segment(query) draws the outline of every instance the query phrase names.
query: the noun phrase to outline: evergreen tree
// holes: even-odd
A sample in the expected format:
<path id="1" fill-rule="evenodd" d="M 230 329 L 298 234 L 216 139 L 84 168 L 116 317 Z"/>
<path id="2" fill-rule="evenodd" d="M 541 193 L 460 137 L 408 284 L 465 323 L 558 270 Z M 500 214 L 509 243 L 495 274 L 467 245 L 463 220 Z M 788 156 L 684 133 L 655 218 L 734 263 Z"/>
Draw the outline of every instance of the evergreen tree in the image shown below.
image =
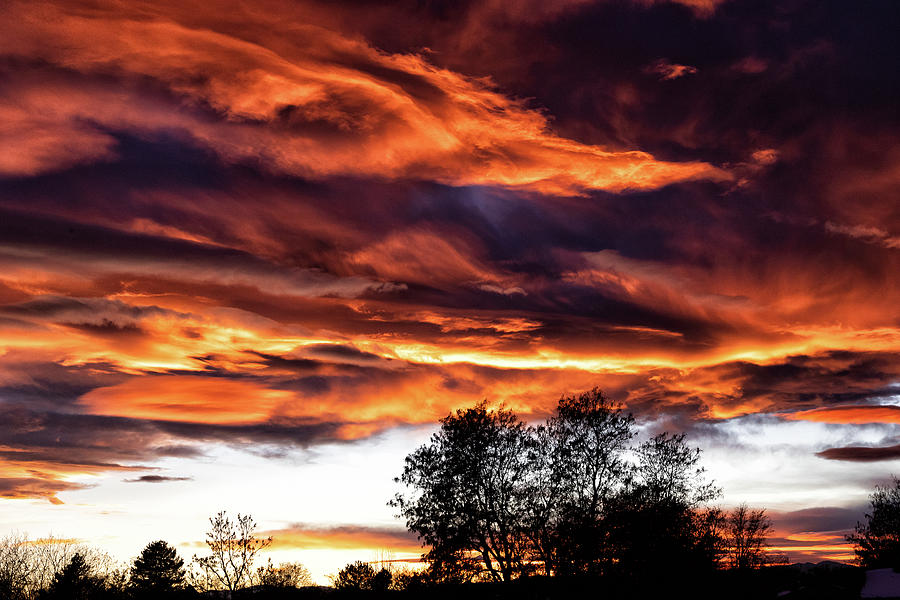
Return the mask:
<path id="1" fill-rule="evenodd" d="M 185 585 L 185 577 L 184 562 L 177 554 L 176 550 L 164 541 L 160 540 L 149 543 L 135 559 L 131 568 L 130 586 L 137 595 L 154 597 L 183 589 Z"/>
<path id="2" fill-rule="evenodd" d="M 99 578 L 93 576 L 90 567 L 81 553 L 75 553 L 71 559 L 55 576 L 44 598 L 56 600 L 92 600 L 102 588 Z"/>

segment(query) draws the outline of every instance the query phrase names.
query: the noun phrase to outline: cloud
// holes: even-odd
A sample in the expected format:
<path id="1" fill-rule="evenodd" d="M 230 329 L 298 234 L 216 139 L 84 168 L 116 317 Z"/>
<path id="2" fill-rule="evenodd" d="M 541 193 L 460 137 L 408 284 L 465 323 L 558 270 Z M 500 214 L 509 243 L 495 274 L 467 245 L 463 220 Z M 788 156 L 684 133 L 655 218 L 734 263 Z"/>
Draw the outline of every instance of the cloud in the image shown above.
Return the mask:
<path id="1" fill-rule="evenodd" d="M 391 289 L 387 282 L 376 282 L 358 277 L 339 278 L 316 269 L 285 268 L 248 253 L 189 241 L 129 232 L 121 232 L 95 226 L 7 211 L 0 208 L 7 226 L 0 226 L 0 244 L 7 247 L 5 254 L 0 246 L 0 262 L 20 273 L 28 265 L 34 270 L 30 275 L 32 285 L 43 285 L 42 277 L 58 275 L 60 287 L 91 277 L 112 277 L 127 273 L 129 277 L 171 278 L 194 283 L 214 282 L 219 285 L 260 287 L 274 293 L 290 295 L 326 295 L 355 296 L 370 288 Z M 68 307 L 37 300 L 35 304 L 9 308 L 14 312 L 25 314 L 43 311 L 60 311 Z M 75 263 L 89 266 L 87 271 L 78 269 Z M 31 249 L 27 256 L 20 255 L 24 248 Z M 80 308 L 88 307 L 91 301 L 85 301 Z M 101 247 L 95 243 L 98 239 L 105 241 Z"/>
<path id="2" fill-rule="evenodd" d="M 672 63 L 664 59 L 660 59 L 647 67 L 646 72 L 655 74 L 659 76 L 661 80 L 671 80 L 690 75 L 696 74 L 699 70 L 693 66 Z"/>
<path id="3" fill-rule="evenodd" d="M 768 511 L 769 515 L 773 520 L 778 531 L 782 532 L 784 536 L 794 535 L 799 533 L 847 531 L 851 529 L 862 516 L 863 507 L 812 507 L 791 511 Z"/>
<path id="4" fill-rule="evenodd" d="M 817 453 L 817 456 L 830 460 L 834 460 L 856 462 L 875 462 L 900 459 L 900 445 L 882 447 L 869 447 L 853 446 L 830 448 Z"/>
<path id="5" fill-rule="evenodd" d="M 55 121 L 52 117 L 43 117 L 18 107 L 0 105 L 0 132 L 5 143 L 16 143 L 16 152 L 0 152 L 0 176 L 28 176 L 68 168 L 80 163 L 110 160 L 115 157 L 115 139 L 107 134 L 84 123 Z"/>
<path id="6" fill-rule="evenodd" d="M 843 8 L 743 2 L 459 2 L 451 12 L 439 3 L 357 5 L 331 2 L 177 3 L 164 1 L 149 6 L 123 2 L 12 2 L 0 12 L 0 302 L 0 472 L 7 497 L 67 498 L 83 486 L 132 478 L 169 461 L 210 457 L 220 444 L 277 459 L 324 444 L 348 444 L 400 428 L 433 425 L 450 411 L 482 398 L 507 404 L 530 421 L 546 417 L 560 395 L 600 386 L 653 426 L 707 433 L 724 419 L 804 419 L 837 424 L 884 423 L 864 430 L 889 430 L 899 377 L 897 211 L 891 203 L 900 172 L 896 111 L 894 53 L 881 30 L 889 9 L 877 3 Z M 842 526 L 813 523 L 781 535 L 779 544 L 825 548 Z M 882 455 L 889 450 L 847 436 L 839 441 L 805 444 L 829 457 Z M 708 435 L 709 446 L 746 443 L 739 433 L 730 439 Z M 813 460 L 825 476 L 840 463 Z M 852 29 L 830 27 L 834 19 L 853 20 Z"/>
<path id="7" fill-rule="evenodd" d="M 825 223 L 825 230 L 832 233 L 846 235 L 852 238 L 860 239 L 866 242 L 881 244 L 888 248 L 895 249 L 900 248 L 900 235 L 892 235 L 886 231 L 876 226 L 858 225 L 843 225 L 830 222 Z"/>
<path id="8" fill-rule="evenodd" d="M 864 509 L 861 505 L 852 507 L 813 507 L 792 511 L 767 511 L 767 515 L 773 520 L 774 534 L 768 539 L 769 551 L 786 554 L 791 562 L 818 562 L 824 560 L 847 562 L 855 558 L 852 546 L 846 541 L 845 536 L 853 531 L 855 524 L 863 518 Z"/>
<path id="9" fill-rule="evenodd" d="M 900 406 L 890 405 L 848 405 L 850 406 L 828 407 L 782 414 L 784 418 L 795 420 L 805 420 L 829 423 L 849 423 L 853 424 L 874 423 L 887 423 L 900 424 Z"/>
<path id="10" fill-rule="evenodd" d="M 415 534 L 399 527 L 382 527 L 363 525 L 343 525 L 327 526 L 304 524 L 295 524 L 286 528 L 262 532 L 260 535 L 273 537 L 272 549 L 309 549 L 318 548 L 341 549 L 371 549 L 401 552 L 422 553 L 422 546 Z"/>
<path id="11" fill-rule="evenodd" d="M 192 477 L 179 477 L 155 475 L 144 475 L 134 479 L 128 479 L 122 480 L 126 482 L 149 483 L 160 483 L 184 481 L 189 481 L 193 479 Z"/>
<path id="12" fill-rule="evenodd" d="M 18 478 L 0 477 L 0 497 L 13 499 L 30 498 L 43 498 L 54 504 L 64 504 L 57 496 L 58 492 L 85 489 L 86 485 L 56 480 L 49 480 L 41 478 L 28 478 L 24 477 Z"/>
<path id="13" fill-rule="evenodd" d="M 697 17 L 704 18 L 709 17 L 714 13 L 718 6 L 726 2 L 726 0 L 633 0 L 636 4 L 650 6 L 657 4 L 661 4 L 672 3 L 681 5 L 690 9 Z"/>
<path id="14" fill-rule="evenodd" d="M 160 375 L 135 378 L 115 386 L 94 389 L 81 397 L 80 402 L 91 414 L 117 416 L 151 420 L 196 422 L 220 425 L 239 425 L 267 420 L 280 405 L 292 399 L 290 392 L 268 389 L 248 381 L 187 375 L 175 376 Z"/>
<path id="15" fill-rule="evenodd" d="M 309 25 L 290 32 L 275 28 L 266 44 L 206 28 L 193 27 L 165 19 L 146 20 L 125 9 L 77 13 L 47 2 L 38 7 L 13 3 L 4 10 L 4 20 L 21 24 L 8 34 L 0 52 L 18 58 L 41 59 L 88 76 L 117 74 L 125 85 L 114 92 L 98 84 L 76 86 L 60 78 L 51 94 L 45 81 L 38 90 L 22 78 L 11 84 L 20 110 L 55 120 L 57 129 L 73 132 L 74 123 L 89 122 L 99 128 L 149 134 L 155 131 L 182 130 L 195 143 L 215 151 L 228 161 L 259 161 L 277 171 L 307 177 L 342 175 L 431 179 L 455 185 L 494 185 L 529 188 L 551 193 L 578 193 L 587 189 L 649 189 L 691 179 L 728 179 L 727 173 L 703 162 L 667 163 L 641 151 L 611 151 L 557 136 L 549 131 L 547 119 L 541 113 L 499 93 L 488 84 L 430 64 L 420 55 L 385 53 L 326 29 Z M 211 121 L 203 111 L 165 108 L 129 85 L 134 78 L 150 78 L 196 107 L 208 107 L 221 120 Z M 69 166 L 74 160 L 66 155 L 57 167 Z M 77 42 L 86 37 L 93 41 L 89 48 Z"/>

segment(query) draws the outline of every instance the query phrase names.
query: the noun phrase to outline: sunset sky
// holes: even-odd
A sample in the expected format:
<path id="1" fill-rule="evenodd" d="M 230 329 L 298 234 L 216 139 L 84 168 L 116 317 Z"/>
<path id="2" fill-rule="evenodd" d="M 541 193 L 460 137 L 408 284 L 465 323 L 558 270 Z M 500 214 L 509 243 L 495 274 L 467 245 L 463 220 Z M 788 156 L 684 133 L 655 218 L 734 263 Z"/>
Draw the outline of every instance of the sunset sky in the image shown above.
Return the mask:
<path id="1" fill-rule="evenodd" d="M 446 413 L 485 398 L 533 421 L 545 418 L 560 396 L 599 386 L 638 418 L 643 435 L 684 430 L 724 494 L 719 504 L 767 508 L 776 523 L 775 545 L 794 561 L 853 558 L 842 537 L 862 517 L 871 487 L 900 472 L 900 15 L 893 1 L 707 0 L 253 1 L 0 1 L 0 536 L 11 531 L 76 538 L 127 560 L 154 538 L 176 544 L 183 557 L 201 551 L 207 517 L 222 509 L 251 514 L 275 539 L 273 559 L 304 561 L 320 582 L 350 560 L 416 556 L 419 546 L 387 505 L 406 454 L 425 441 Z"/>

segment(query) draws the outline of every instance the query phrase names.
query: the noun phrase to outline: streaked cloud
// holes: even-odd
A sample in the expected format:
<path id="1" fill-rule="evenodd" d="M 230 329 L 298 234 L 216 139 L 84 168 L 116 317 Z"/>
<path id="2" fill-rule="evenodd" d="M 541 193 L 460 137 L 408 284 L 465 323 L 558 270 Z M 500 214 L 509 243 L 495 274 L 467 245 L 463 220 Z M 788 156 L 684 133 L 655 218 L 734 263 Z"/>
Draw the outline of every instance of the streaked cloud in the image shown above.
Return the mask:
<path id="1" fill-rule="evenodd" d="M 273 537 L 273 550 L 280 550 L 293 548 L 310 549 L 316 548 L 385 550 L 393 552 L 422 553 L 422 546 L 415 535 L 403 528 L 393 527 L 380 527 L 365 525 L 346 525 L 324 526 L 305 524 L 296 524 L 285 528 L 266 531 L 262 535 Z"/>
<path id="2" fill-rule="evenodd" d="M 0 53 L 17 58 L 40 59 L 86 76 L 118 75 L 125 86 L 116 89 L 61 76 L 49 91 L 44 80 L 38 88 L 21 79 L 12 84 L 18 111 L 42 116 L 44 137 L 67 138 L 69 148 L 83 148 L 83 157 L 61 154 L 56 169 L 109 155 L 113 139 L 102 130 L 122 130 L 144 135 L 161 130 L 180 130 L 194 142 L 233 162 L 260 161 L 269 168 L 300 176 L 356 175 L 383 178 L 425 178 L 456 185 L 502 185 L 558 193 L 576 193 L 589 189 L 650 189 L 689 179 L 728 179 L 727 173 L 703 162 L 676 163 L 660 161 L 641 151 L 615 152 L 565 139 L 550 132 L 544 115 L 493 90 L 489 84 L 429 64 L 421 55 L 385 54 L 359 41 L 313 25 L 274 29 L 266 42 L 147 15 L 116 5 L 82 12 L 50 3 L 12 3 L 3 11 L 4 20 L 21 24 L 5 36 Z M 160 100 L 154 102 L 132 85 L 135 78 L 149 78 L 185 100 L 191 109 L 166 110 Z M 19 158 L 21 175 L 54 168 L 43 144 Z M 214 123 L 203 107 L 224 118 Z M 16 163 L 9 161 L 8 174 L 15 174 Z M 91 38 L 90 47 L 78 42 Z"/>

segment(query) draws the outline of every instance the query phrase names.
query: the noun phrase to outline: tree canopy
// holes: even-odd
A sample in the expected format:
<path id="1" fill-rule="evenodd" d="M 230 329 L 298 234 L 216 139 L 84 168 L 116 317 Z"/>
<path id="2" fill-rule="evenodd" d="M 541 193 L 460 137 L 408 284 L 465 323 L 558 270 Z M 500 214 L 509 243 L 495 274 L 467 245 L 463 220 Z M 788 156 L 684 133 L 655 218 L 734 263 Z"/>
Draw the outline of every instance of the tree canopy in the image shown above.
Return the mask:
<path id="1" fill-rule="evenodd" d="M 70 560 L 55 576 L 44 597 L 50 600 L 90 600 L 95 597 L 102 588 L 102 581 L 93 574 L 90 566 L 81 553 L 75 553 Z"/>
<path id="2" fill-rule="evenodd" d="M 358 561 L 345 565 L 333 579 L 333 584 L 336 589 L 345 590 L 373 590 L 375 586 L 375 581 L 378 574 L 370 564 L 362 561 Z"/>
<path id="3" fill-rule="evenodd" d="M 139 556 L 134 559 L 130 572 L 129 585 L 137 596 L 156 597 L 180 590 L 185 586 L 185 575 L 184 562 L 178 555 L 176 549 L 164 541 L 160 540 L 147 544 Z"/>
<path id="4" fill-rule="evenodd" d="M 477 553 L 491 579 L 508 580 L 521 569 L 525 557 L 524 534 L 527 528 L 528 503 L 526 481 L 529 475 L 528 455 L 533 442 L 526 434 L 526 427 L 512 412 L 504 409 L 489 410 L 486 403 L 482 402 L 471 408 L 460 411 L 443 419 L 441 429 L 432 437 L 431 442 L 407 456 L 403 474 L 397 479 L 413 490 L 411 495 L 397 494 L 393 502 L 407 522 L 410 529 L 416 532 L 431 546 L 430 557 L 440 563 L 465 553 Z"/>
<path id="5" fill-rule="evenodd" d="M 847 541 L 853 544 L 857 558 L 861 566 L 868 568 L 882 568 L 889 567 L 900 570 L 900 480 L 893 476 L 891 485 L 876 486 L 870 497 L 870 510 L 865 516 L 865 523 L 857 523 L 854 534 L 847 536 Z"/>
<path id="6" fill-rule="evenodd" d="M 684 435 L 663 433 L 635 446 L 631 443 L 636 434 L 634 419 L 596 389 L 578 395 L 561 398 L 554 413 L 542 424 L 530 427 L 504 406 L 493 410 L 484 402 L 446 416 L 431 440 L 406 457 L 403 473 L 395 480 L 406 487 L 391 502 L 408 525 L 429 548 L 424 558 L 430 563 L 432 579 L 454 581 L 480 578 L 504 582 L 540 568 L 548 575 L 639 573 L 649 565 L 670 565 L 674 569 L 717 568 L 729 546 L 728 516 L 721 510 L 704 506 L 721 494 L 719 489 L 705 478 L 698 449 L 687 446 Z M 754 535 L 769 531 L 764 528 L 756 528 Z"/>

